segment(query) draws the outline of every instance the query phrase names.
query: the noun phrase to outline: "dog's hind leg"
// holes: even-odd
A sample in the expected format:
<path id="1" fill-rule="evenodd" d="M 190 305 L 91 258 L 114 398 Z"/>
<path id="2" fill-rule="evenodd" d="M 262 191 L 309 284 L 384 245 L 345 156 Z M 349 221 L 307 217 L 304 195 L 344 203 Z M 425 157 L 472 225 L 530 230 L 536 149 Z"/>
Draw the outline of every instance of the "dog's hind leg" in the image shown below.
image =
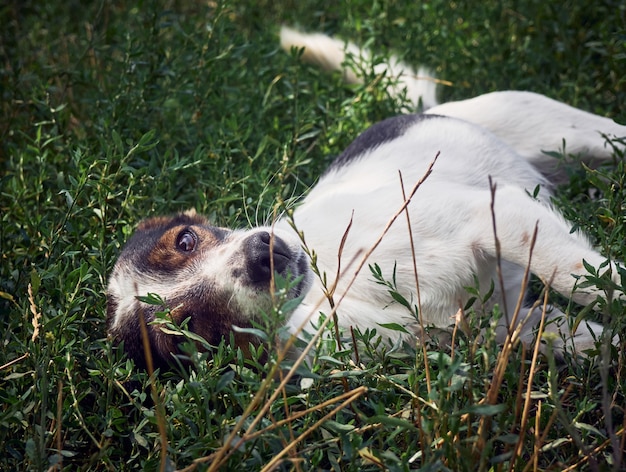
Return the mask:
<path id="1" fill-rule="evenodd" d="M 626 126 L 621 125 L 608 118 L 592 114 L 578 109 L 536 93 L 515 91 L 505 91 L 485 94 L 471 99 L 442 104 L 430 109 L 426 113 L 448 116 L 462 119 L 478 125 L 492 132 L 509 145 L 530 162 L 552 181 L 562 180 L 563 175 L 559 175 L 559 161 L 544 151 L 564 151 L 567 155 L 579 156 L 583 161 L 592 166 L 613 159 L 614 149 L 607 142 L 607 138 L 622 138 L 621 143 L 615 140 L 614 145 L 619 149 L 624 149 L 626 137 Z"/>

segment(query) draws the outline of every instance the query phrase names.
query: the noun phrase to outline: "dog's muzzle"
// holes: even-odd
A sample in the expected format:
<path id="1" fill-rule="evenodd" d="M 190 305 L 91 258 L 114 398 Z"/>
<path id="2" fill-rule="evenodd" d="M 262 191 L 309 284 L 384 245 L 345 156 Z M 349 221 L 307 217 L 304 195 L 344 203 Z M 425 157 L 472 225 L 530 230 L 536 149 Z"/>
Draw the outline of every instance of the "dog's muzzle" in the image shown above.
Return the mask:
<path id="1" fill-rule="evenodd" d="M 285 276 L 295 255 L 292 252 L 288 245 L 280 238 L 265 231 L 260 231 L 252 235 L 245 241 L 244 246 L 246 261 L 246 268 L 249 279 L 256 284 L 262 284 L 269 283 L 272 278 L 272 271 Z M 290 274 L 294 276 L 299 274 Z"/>

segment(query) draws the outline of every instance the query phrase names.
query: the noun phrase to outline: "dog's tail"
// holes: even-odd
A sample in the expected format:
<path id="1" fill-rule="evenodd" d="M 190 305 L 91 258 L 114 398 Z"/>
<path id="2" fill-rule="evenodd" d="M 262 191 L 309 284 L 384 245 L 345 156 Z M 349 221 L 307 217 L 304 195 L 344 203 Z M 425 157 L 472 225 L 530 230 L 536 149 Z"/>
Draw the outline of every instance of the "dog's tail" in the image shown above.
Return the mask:
<path id="1" fill-rule="evenodd" d="M 344 42 L 319 33 L 308 34 L 283 26 L 280 33 L 280 39 L 281 47 L 288 52 L 293 48 L 303 49 L 302 59 L 306 62 L 316 65 L 328 71 L 341 71 L 347 83 L 363 83 L 362 78 L 354 71 L 363 66 L 371 65 L 372 55 L 368 50 L 361 49 L 351 42 Z M 392 56 L 387 63 L 378 64 L 374 66 L 374 73 L 379 74 L 385 74 L 394 79 L 394 83 L 389 89 L 389 93 L 395 97 L 400 97 L 404 91 L 415 109 L 421 105 L 424 110 L 437 105 L 437 82 L 433 75 L 428 69 L 420 67 L 417 72 L 397 58 Z M 357 67 L 350 67 L 348 58 L 352 60 Z"/>

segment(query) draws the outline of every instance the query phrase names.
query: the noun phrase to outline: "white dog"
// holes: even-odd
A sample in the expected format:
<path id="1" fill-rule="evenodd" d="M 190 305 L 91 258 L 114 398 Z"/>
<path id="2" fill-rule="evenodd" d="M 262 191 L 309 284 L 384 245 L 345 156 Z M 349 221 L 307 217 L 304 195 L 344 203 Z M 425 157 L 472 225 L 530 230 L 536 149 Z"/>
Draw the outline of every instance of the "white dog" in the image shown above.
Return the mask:
<path id="1" fill-rule="evenodd" d="M 542 308 L 521 310 L 515 326 L 510 326 L 524 283 L 526 267 L 560 293 L 585 306 L 604 294 L 590 288 L 574 290 L 578 277 L 588 274 L 582 262 L 611 273 L 612 281 L 619 283 L 618 267 L 594 250 L 584 236 L 571 232 L 571 225 L 550 205 L 551 184 L 560 177 L 556 160 L 541 151 L 559 149 L 564 139 L 569 152 L 599 163 L 613 158 L 602 134 L 626 137 L 626 127 L 533 93 L 508 91 L 488 94 L 464 101 L 436 105 L 434 84 L 395 59 L 381 69 L 399 80 L 390 92 L 396 94 L 406 89 L 409 98 L 430 108 L 424 113 L 392 117 L 367 129 L 334 161 L 291 216 L 280 219 L 271 226 L 239 231 L 214 227 L 194 212 L 151 218 L 141 223 L 122 251 L 111 276 L 108 289 L 108 326 L 112 335 L 140 365 L 144 363 L 140 320 L 145 320 L 155 363 L 163 366 L 177 350 L 176 339 L 151 323 L 158 308 L 136 298 L 154 292 L 166 300 L 175 323 L 188 319 L 189 328 L 214 345 L 232 333 L 232 326 L 250 326 L 250 320 L 271 306 L 270 286 L 275 272 L 295 279 L 289 296 L 302 298 L 287 322 L 293 331 L 316 324 L 320 314 L 336 313 L 340 326 L 374 330 L 389 338 L 420 336 L 422 324 L 447 329 L 454 321 L 454 316 L 469 298 L 466 288 L 477 286 L 485 292 L 495 283 L 492 302 L 502 306 L 501 336 L 525 320 L 520 337 L 523 342 L 532 342 Z M 306 35 L 284 28 L 280 38 L 285 49 L 305 47 L 303 59 L 344 71 L 348 80 L 360 80 L 345 67 L 345 44 L 322 35 Z M 569 341 L 578 352 L 592 347 L 603 326 L 583 322 L 573 334 L 561 311 L 549 310 L 547 329 L 558 334 L 562 344 Z M 398 293 L 419 308 L 419 316 L 392 298 L 387 287 L 374 281 L 367 264 L 377 265 L 385 278 L 394 279 Z M 245 349 L 252 337 L 235 332 L 236 342 Z M 380 326 L 392 323 L 403 326 L 409 335 Z M 368 53 L 348 46 L 355 56 L 366 57 Z M 316 269 L 324 276 L 314 275 L 310 259 L 313 252 Z"/>

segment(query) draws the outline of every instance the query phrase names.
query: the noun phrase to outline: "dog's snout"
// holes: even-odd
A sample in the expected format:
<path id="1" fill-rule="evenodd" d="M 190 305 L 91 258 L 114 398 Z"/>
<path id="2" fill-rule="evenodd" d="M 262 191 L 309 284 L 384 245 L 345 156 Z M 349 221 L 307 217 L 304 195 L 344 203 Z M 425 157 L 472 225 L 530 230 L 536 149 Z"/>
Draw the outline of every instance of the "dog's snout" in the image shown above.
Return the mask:
<path id="1" fill-rule="evenodd" d="M 272 271 L 280 273 L 284 273 L 288 266 L 291 256 L 291 251 L 285 242 L 280 238 L 265 231 L 261 231 L 250 236 L 246 242 L 246 262 L 248 275 L 253 282 L 270 282 L 272 275 Z"/>

